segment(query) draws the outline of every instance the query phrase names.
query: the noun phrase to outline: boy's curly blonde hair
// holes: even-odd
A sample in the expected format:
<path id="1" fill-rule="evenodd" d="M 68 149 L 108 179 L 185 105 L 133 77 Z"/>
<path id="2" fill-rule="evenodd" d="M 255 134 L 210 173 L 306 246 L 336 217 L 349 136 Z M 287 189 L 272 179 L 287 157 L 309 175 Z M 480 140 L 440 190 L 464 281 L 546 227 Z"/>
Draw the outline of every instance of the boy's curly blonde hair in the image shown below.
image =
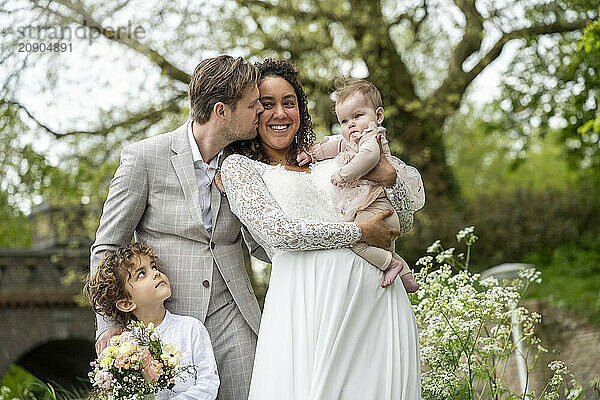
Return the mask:
<path id="1" fill-rule="evenodd" d="M 120 324 L 126 324 L 134 317 L 130 313 L 126 313 L 115 307 L 118 300 L 131 298 L 126 288 L 126 284 L 131 276 L 131 271 L 136 265 L 133 261 L 134 257 L 141 255 L 148 255 L 159 267 L 159 261 L 153 249 L 140 243 L 134 243 L 127 246 L 114 250 L 109 250 L 105 252 L 104 257 L 100 263 L 95 273 L 86 282 L 83 289 L 83 294 L 90 303 L 95 312 L 105 316 L 109 318 L 113 321 Z"/>

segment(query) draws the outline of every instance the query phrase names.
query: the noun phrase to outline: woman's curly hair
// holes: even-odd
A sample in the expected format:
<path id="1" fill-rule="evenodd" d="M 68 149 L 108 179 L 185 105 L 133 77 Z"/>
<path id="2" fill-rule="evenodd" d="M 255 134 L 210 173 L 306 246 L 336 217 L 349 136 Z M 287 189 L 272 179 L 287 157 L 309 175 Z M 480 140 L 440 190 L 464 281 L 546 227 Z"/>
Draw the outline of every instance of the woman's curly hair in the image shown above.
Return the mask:
<path id="1" fill-rule="evenodd" d="M 289 61 L 282 59 L 274 59 L 268 58 L 261 62 L 258 62 L 254 65 L 259 69 L 260 75 L 259 85 L 264 78 L 271 76 L 281 77 L 287 81 L 293 87 L 298 101 L 300 121 L 300 125 L 295 135 L 295 140 L 291 143 L 287 158 L 288 165 L 298 165 L 296 158 L 299 151 L 308 149 L 314 143 L 316 136 L 313 130 L 311 118 L 308 108 L 307 96 L 298 78 L 298 71 L 294 65 Z M 258 136 L 253 139 L 238 141 L 232 143 L 226 147 L 225 154 L 242 154 L 252 159 L 260 161 L 268 164 L 270 161 Z"/>
<path id="2" fill-rule="evenodd" d="M 136 318 L 130 313 L 125 313 L 117 308 L 116 303 L 122 299 L 130 299 L 130 295 L 126 288 L 126 285 L 131 276 L 131 271 L 136 265 L 133 260 L 135 256 L 148 255 L 159 267 L 159 261 L 153 249 L 140 243 L 134 243 L 127 246 L 114 250 L 109 250 L 105 252 L 104 257 L 100 263 L 95 273 L 86 282 L 83 289 L 83 294 L 90 303 L 95 312 L 102 315 L 119 324 L 126 324 L 131 320 Z"/>

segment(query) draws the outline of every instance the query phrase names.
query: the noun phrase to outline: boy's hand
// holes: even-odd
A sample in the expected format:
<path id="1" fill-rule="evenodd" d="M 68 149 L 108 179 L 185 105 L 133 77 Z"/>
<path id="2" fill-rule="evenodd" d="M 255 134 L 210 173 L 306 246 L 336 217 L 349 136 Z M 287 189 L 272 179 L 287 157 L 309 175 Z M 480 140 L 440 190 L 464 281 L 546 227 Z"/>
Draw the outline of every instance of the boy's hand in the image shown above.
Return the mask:
<path id="1" fill-rule="evenodd" d="M 299 152 L 297 156 L 297 161 L 299 166 L 302 166 L 314 161 L 311 155 L 306 152 L 306 151 L 303 150 Z"/>
<path id="2" fill-rule="evenodd" d="M 109 344 L 110 340 L 113 336 L 119 335 L 127 329 L 124 327 L 114 327 L 106 330 L 99 336 L 96 342 L 95 347 L 98 357 L 102 352 Z"/>

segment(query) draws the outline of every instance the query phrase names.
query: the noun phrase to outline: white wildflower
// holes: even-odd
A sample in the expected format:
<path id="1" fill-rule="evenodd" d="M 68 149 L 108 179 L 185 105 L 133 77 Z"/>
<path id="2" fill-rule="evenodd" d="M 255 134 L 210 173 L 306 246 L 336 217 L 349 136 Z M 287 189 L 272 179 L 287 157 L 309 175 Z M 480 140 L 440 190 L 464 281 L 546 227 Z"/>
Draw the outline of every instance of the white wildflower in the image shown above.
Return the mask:
<path id="1" fill-rule="evenodd" d="M 436 253 L 441 251 L 442 249 L 441 243 L 440 240 L 436 240 L 436 241 L 426 249 L 427 253 Z"/>
<path id="2" fill-rule="evenodd" d="M 474 231 L 474 226 L 469 226 L 471 227 L 467 227 L 460 230 L 456 236 L 458 242 L 462 241 L 467 235 L 473 233 Z"/>
<path id="3" fill-rule="evenodd" d="M 532 267 L 525 267 L 520 269 L 519 273 L 519 277 L 528 281 L 540 284 L 542 282 L 541 277 L 541 272 Z"/>
<path id="4" fill-rule="evenodd" d="M 427 266 L 431 265 L 433 262 L 433 257 L 431 256 L 423 256 L 425 257 L 421 257 L 416 263 L 416 265 Z"/>
<path id="5" fill-rule="evenodd" d="M 435 256 L 436 260 L 438 263 L 442 263 L 453 260 L 453 254 L 455 250 L 454 248 L 450 248 L 446 250 L 445 250 Z"/>

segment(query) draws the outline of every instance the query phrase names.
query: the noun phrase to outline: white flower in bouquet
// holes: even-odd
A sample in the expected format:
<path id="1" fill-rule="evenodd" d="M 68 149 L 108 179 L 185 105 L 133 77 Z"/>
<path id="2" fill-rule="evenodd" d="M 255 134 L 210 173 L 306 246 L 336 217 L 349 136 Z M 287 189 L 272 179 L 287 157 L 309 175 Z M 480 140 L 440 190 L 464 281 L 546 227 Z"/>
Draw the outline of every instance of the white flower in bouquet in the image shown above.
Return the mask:
<path id="1" fill-rule="evenodd" d="M 174 367 L 178 366 L 183 356 L 181 352 L 177 350 L 177 346 L 170 344 L 166 344 L 162 346 L 162 353 L 161 358 L 165 363 L 167 365 Z"/>

